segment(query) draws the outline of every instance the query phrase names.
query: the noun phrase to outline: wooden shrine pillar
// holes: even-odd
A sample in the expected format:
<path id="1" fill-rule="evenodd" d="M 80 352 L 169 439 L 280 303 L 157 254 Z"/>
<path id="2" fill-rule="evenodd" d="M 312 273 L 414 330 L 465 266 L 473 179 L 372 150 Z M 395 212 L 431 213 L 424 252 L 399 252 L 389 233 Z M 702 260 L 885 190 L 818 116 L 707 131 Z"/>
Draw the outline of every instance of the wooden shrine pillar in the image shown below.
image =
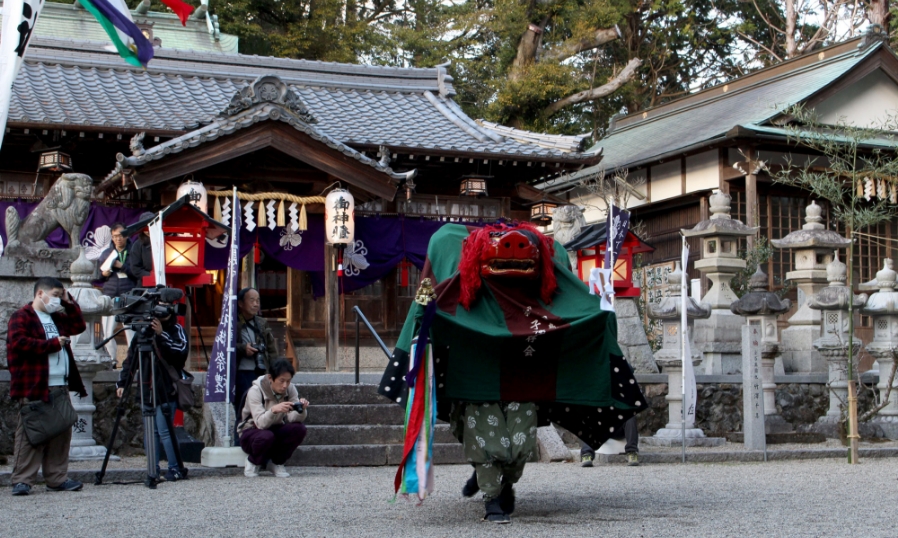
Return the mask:
<path id="1" fill-rule="evenodd" d="M 240 276 L 240 289 L 247 288 L 256 288 L 255 253 L 255 246 L 250 249 L 249 253 L 241 260 L 242 266 Z"/>
<path id="2" fill-rule="evenodd" d="M 302 326 L 302 308 L 303 281 L 304 275 L 302 271 L 287 267 L 287 310 L 286 314 L 288 327 L 299 330 Z"/>
<path id="3" fill-rule="evenodd" d="M 325 244 L 325 298 L 326 320 L 325 330 L 326 348 L 326 370 L 332 372 L 339 371 L 339 337 L 341 321 L 340 314 L 340 304 L 339 283 L 337 271 L 336 249 L 331 245 Z"/>

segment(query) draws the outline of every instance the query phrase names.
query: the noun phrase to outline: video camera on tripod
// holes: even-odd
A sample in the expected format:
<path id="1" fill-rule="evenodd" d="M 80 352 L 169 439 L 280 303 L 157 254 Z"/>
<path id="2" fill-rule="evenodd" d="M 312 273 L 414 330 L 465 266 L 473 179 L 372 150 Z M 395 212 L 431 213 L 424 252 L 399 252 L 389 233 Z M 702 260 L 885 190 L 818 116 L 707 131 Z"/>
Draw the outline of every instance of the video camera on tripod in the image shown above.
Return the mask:
<path id="1" fill-rule="evenodd" d="M 135 288 L 124 294 L 114 298 L 112 311 L 116 320 L 142 336 L 148 336 L 147 332 L 153 319 L 164 319 L 173 315 L 183 314 L 183 304 L 179 303 L 184 295 L 180 289 L 157 286 L 153 288 Z"/>

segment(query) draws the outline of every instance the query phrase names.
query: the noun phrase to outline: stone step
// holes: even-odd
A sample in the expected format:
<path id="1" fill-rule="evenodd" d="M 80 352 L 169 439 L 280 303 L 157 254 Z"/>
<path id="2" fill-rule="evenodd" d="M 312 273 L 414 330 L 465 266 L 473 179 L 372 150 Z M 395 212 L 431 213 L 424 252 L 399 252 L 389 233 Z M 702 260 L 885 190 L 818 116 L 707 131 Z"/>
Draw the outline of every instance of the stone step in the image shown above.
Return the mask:
<path id="1" fill-rule="evenodd" d="M 790 432 L 786 433 L 766 433 L 766 444 L 787 444 L 794 443 L 803 444 L 824 443 L 826 439 L 825 435 L 821 433 L 805 432 Z M 732 432 L 726 434 L 727 441 L 734 443 L 744 443 L 744 432 Z"/>
<path id="2" fill-rule="evenodd" d="M 287 462 L 286 466 L 373 466 L 398 465 L 402 458 L 402 446 L 387 444 L 325 445 L 303 445 L 298 448 Z M 434 463 L 439 464 L 460 464 L 465 463 L 462 445 L 457 442 L 452 443 L 434 443 Z M 392 487 L 391 481 L 386 487 Z"/>
<path id="3" fill-rule="evenodd" d="M 404 409 L 397 404 L 386 404 L 352 405 L 315 405 L 311 407 L 306 423 L 307 426 L 318 425 L 404 425 Z"/>
<path id="4" fill-rule="evenodd" d="M 404 425 L 309 425 L 303 445 L 377 445 L 401 445 L 404 440 Z M 450 443 L 457 442 L 450 432 L 448 424 L 437 424 L 434 434 L 435 443 Z"/>
<path id="5" fill-rule="evenodd" d="M 311 384 L 296 385 L 299 396 L 308 400 L 312 406 L 325 405 L 352 405 L 385 404 L 391 401 L 377 393 L 377 385 L 369 384 L 323 384 L 319 385 Z"/>

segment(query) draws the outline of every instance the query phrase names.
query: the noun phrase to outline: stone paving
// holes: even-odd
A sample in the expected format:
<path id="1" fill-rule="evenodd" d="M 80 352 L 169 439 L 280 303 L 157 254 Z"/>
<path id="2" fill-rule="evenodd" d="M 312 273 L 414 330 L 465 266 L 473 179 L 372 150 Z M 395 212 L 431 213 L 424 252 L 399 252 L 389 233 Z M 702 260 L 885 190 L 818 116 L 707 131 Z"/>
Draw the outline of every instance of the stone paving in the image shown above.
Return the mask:
<path id="1" fill-rule="evenodd" d="M 439 466 L 436 473 L 437 491 L 421 506 L 402 500 L 390 504 L 393 467 L 330 468 L 313 467 L 291 468 L 292 478 L 219 476 L 162 484 L 154 492 L 139 485 L 88 485 L 78 493 L 51 493 L 38 486 L 30 497 L 8 497 L 0 506 L 0 536 L 104 536 L 176 536 L 180 538 L 214 536 L 370 536 L 411 535 L 427 537 L 494 536 L 686 536 L 690 537 L 749 536 L 845 536 L 890 537 L 895 535 L 890 511 L 896 497 L 897 458 L 876 458 L 851 466 L 835 459 L 762 463 L 608 465 L 585 469 L 570 463 L 530 464 L 518 488 L 518 508 L 510 527 L 481 523 L 482 501 L 462 498 L 459 491 L 471 468 L 466 466 Z"/>

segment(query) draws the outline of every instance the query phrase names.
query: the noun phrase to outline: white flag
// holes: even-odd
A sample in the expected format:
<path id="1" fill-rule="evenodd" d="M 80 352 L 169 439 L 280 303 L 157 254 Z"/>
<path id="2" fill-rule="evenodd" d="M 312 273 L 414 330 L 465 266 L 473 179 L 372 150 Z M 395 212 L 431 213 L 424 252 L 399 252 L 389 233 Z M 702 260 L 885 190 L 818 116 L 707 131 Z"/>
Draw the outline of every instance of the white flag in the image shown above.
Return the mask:
<path id="1" fill-rule="evenodd" d="M 164 235 L 162 225 L 162 212 L 160 211 L 157 217 L 152 221 L 148 225 L 152 254 L 154 273 L 156 285 L 166 285 L 165 268 L 165 252 Z"/>
<path id="2" fill-rule="evenodd" d="M 691 347 L 689 343 L 687 312 L 687 284 L 688 280 L 687 269 L 689 254 L 689 247 L 684 236 L 683 241 L 681 264 L 682 269 L 681 294 L 681 313 L 682 365 L 682 391 L 685 427 L 689 429 L 694 428 L 697 397 L 696 381 L 692 363 Z"/>
<path id="3" fill-rule="evenodd" d="M 2 8 L 2 30 L 0 30 L 0 147 L 2 147 L 11 100 L 13 85 L 20 68 L 38 16 L 44 4 L 44 0 L 4 0 Z"/>

